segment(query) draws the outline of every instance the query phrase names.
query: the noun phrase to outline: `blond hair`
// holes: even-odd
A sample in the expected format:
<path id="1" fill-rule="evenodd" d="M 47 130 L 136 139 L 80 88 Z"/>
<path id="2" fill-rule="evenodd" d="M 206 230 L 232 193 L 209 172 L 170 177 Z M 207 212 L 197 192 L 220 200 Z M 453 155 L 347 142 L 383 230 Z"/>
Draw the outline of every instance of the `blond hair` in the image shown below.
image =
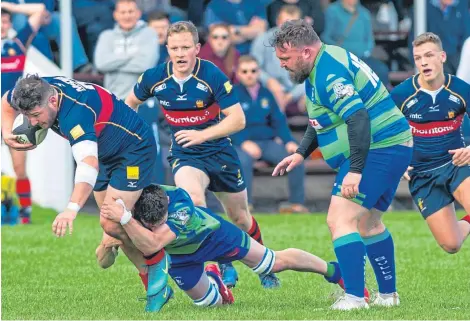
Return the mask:
<path id="1" fill-rule="evenodd" d="M 422 45 L 426 43 L 432 43 L 438 46 L 441 51 L 443 49 L 442 44 L 442 42 L 439 36 L 431 32 L 426 32 L 424 33 L 419 35 L 412 43 L 413 47 L 416 47 Z"/>
<path id="2" fill-rule="evenodd" d="M 199 37 L 197 29 L 195 25 L 190 21 L 181 21 L 174 23 L 169 27 L 167 37 L 167 41 L 170 36 L 174 34 L 185 33 L 190 33 L 192 36 L 195 44 L 199 43 Z"/>

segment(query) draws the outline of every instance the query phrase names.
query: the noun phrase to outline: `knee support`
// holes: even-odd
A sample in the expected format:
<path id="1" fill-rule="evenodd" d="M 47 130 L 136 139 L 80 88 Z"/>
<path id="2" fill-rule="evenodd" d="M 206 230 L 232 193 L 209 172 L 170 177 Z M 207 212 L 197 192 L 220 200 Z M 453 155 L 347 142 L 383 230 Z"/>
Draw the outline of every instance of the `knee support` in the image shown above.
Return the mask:
<path id="1" fill-rule="evenodd" d="M 275 253 L 274 251 L 267 248 L 266 249 L 264 255 L 260 263 L 252 269 L 256 274 L 262 275 L 269 274 L 273 268 L 275 261 Z"/>
<path id="2" fill-rule="evenodd" d="M 203 307 L 208 307 L 215 306 L 219 300 L 220 298 L 220 294 L 216 286 L 211 282 L 209 282 L 209 288 L 207 292 L 201 299 L 195 300 L 194 299 L 194 303 L 196 306 Z"/>

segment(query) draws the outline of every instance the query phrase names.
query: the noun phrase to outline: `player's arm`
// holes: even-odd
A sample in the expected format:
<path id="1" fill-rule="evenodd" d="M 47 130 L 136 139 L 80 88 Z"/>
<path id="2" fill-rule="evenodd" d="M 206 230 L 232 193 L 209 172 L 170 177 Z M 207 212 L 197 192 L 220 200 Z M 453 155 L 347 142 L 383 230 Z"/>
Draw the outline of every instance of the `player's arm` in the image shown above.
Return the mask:
<path id="1" fill-rule="evenodd" d="M 134 92 L 130 92 L 128 96 L 126 97 L 125 102 L 126 104 L 132 108 L 132 109 L 137 110 L 138 106 L 144 102 L 140 100 L 135 96 Z"/>
<path id="2" fill-rule="evenodd" d="M 296 153 L 301 155 L 304 159 L 308 157 L 311 153 L 317 149 L 319 145 L 316 131 L 312 126 L 308 125 L 300 144 L 297 150 L 296 149 Z"/>
<path id="3" fill-rule="evenodd" d="M 156 82 L 158 72 L 157 68 L 152 68 L 142 73 L 133 89 L 126 98 L 125 101 L 126 104 L 135 110 L 137 110 L 138 106 L 152 96 L 152 89 Z"/>
<path id="4" fill-rule="evenodd" d="M 225 117 L 221 122 L 216 125 L 206 128 L 202 132 L 206 140 L 211 140 L 219 138 L 228 136 L 241 130 L 245 128 L 246 118 L 245 120 L 245 115 L 241 106 L 239 103 L 234 104 L 234 105 L 224 109 L 222 111 Z"/>
<path id="5" fill-rule="evenodd" d="M 31 28 L 34 33 L 36 33 L 44 22 L 49 13 L 46 9 L 45 5 L 41 3 L 23 4 L 18 4 L 7 2 L 1 2 L 1 8 L 7 10 L 12 13 L 23 14 L 29 17 L 28 21 Z"/>

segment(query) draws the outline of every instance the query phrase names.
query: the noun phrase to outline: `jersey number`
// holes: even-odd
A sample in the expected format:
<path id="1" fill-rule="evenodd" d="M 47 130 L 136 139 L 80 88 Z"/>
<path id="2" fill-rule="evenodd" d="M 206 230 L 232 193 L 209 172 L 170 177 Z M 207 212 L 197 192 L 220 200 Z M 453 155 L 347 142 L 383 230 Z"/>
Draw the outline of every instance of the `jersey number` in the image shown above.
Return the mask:
<path id="1" fill-rule="evenodd" d="M 353 64 L 355 66 L 363 71 L 369 79 L 372 84 L 374 88 L 376 88 L 379 81 L 379 77 L 377 75 L 366 63 L 361 60 L 355 55 L 351 53 L 349 53 Z"/>

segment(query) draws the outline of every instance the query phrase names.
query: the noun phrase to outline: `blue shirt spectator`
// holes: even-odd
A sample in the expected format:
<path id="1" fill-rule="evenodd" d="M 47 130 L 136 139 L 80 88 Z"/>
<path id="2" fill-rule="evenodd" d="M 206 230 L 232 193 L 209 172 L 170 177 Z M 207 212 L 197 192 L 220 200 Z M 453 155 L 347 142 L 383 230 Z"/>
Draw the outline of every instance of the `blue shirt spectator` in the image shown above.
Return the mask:
<path id="1" fill-rule="evenodd" d="M 266 10 L 266 6 L 263 2 L 248 0 L 212 0 L 207 6 L 205 14 L 205 25 L 207 28 L 211 25 L 217 23 L 225 23 L 230 25 L 233 42 L 240 54 L 246 54 L 249 52 L 252 40 L 257 36 L 266 31 L 267 25 Z"/>

